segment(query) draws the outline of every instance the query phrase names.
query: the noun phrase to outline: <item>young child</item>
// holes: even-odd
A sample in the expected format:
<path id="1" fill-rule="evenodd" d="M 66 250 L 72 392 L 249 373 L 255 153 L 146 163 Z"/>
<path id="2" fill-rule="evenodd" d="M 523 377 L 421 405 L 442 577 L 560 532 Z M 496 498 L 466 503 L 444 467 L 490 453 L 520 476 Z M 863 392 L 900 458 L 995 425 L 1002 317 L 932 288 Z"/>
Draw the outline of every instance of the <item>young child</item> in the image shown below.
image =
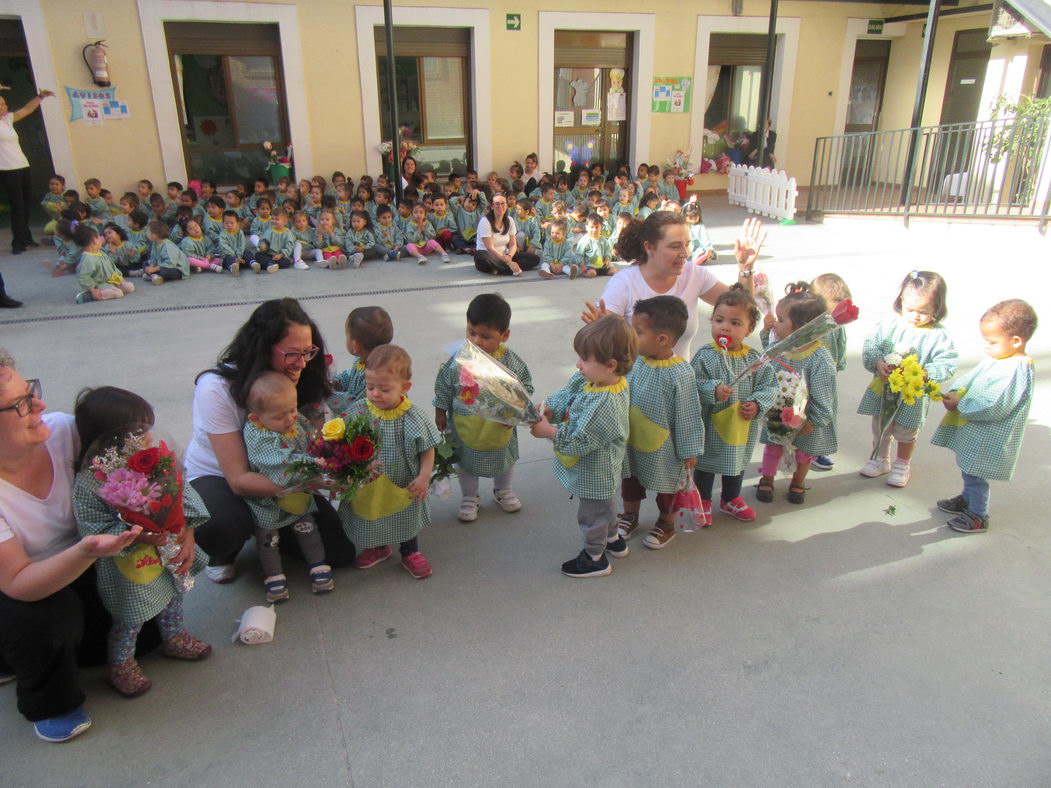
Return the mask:
<path id="1" fill-rule="evenodd" d="M 480 501 L 479 478 L 493 478 L 493 496 L 502 509 L 509 513 L 519 511 L 523 505 L 511 487 L 514 467 L 519 457 L 517 430 L 470 413 L 460 398 L 459 365 L 451 358 L 439 369 L 434 386 L 435 421 L 440 431 L 451 431 L 453 441 L 460 449 L 459 479 L 462 495 L 458 518 L 462 522 L 471 522 L 477 519 Z M 504 344 L 510 336 L 511 307 L 498 293 L 476 295 L 467 308 L 466 340 L 492 356 L 516 375 L 531 395 L 533 390 L 531 373 L 524 361 Z"/>
<path id="2" fill-rule="evenodd" d="M 349 254 L 350 263 L 352 268 L 359 268 L 366 256 L 377 256 L 375 236 L 371 228 L 371 220 L 367 211 L 353 211 L 350 216 L 350 226 L 345 235 L 343 245 L 345 249 Z"/>
<path id="3" fill-rule="evenodd" d="M 74 226 L 72 220 L 65 217 L 70 214 L 63 212 L 67 215 L 59 219 L 56 223 L 53 241 L 55 248 L 57 260 L 51 272 L 51 277 L 58 277 L 75 271 L 80 260 L 83 249 L 74 242 L 73 237 Z"/>
<path id="4" fill-rule="evenodd" d="M 676 296 L 663 295 L 635 301 L 631 322 L 637 337 L 639 354 L 627 378 L 630 392 L 629 435 L 627 443 L 625 473 L 621 488 L 624 507 L 617 521 L 618 533 L 626 539 L 638 528 L 641 503 L 648 491 L 655 493 L 660 518 L 643 540 L 644 546 L 655 550 L 665 547 L 675 536 L 675 525 L 671 518 L 671 505 L 675 492 L 684 484 L 697 462 L 697 455 L 702 451 L 705 432 L 693 369 L 687 361 L 674 353 L 674 346 L 684 332 L 689 316 L 684 302 Z"/>
<path id="5" fill-rule="evenodd" d="M 101 196 L 102 185 L 98 178 L 90 178 L 84 182 L 86 197 L 85 202 L 88 206 L 90 210 L 90 221 L 100 227 L 109 221 L 110 217 L 109 206 Z"/>
<path id="6" fill-rule="evenodd" d="M 269 370 L 261 373 L 252 383 L 246 399 L 247 421 L 242 431 L 250 470 L 265 476 L 281 488 L 287 487 L 289 482 L 286 471 L 287 464 L 299 460 L 309 460 L 308 447 L 310 440 L 309 423 L 298 412 L 296 387 L 284 374 Z M 321 537 L 312 514 L 317 509 L 313 497 L 304 493 L 294 493 L 288 496 L 243 498 L 252 514 L 257 551 L 264 576 L 267 602 L 274 603 L 289 600 L 289 591 L 279 550 L 280 530 L 290 525 L 308 566 L 312 593 L 321 594 L 333 591 L 332 568 L 327 564 Z"/>
<path id="7" fill-rule="evenodd" d="M 127 241 L 135 251 L 140 254 L 140 265 L 148 255 L 149 246 L 148 227 L 149 219 L 147 213 L 140 208 L 133 211 L 128 217 Z"/>
<path id="8" fill-rule="evenodd" d="M 212 245 L 201 228 L 199 220 L 191 218 L 186 221 L 184 228 L 185 234 L 179 243 L 179 247 L 185 256 L 191 272 L 199 272 L 210 271 L 218 273 L 223 270 L 221 265 L 214 261 L 211 252 Z"/>
<path id="9" fill-rule="evenodd" d="M 474 249 L 478 223 L 488 204 L 485 194 L 477 189 L 472 189 L 465 197 L 451 197 L 451 208 L 458 228 L 453 240 L 453 248 L 459 253 L 473 253 Z"/>
<path id="10" fill-rule="evenodd" d="M 434 228 L 437 242 L 445 251 L 454 248 L 453 240 L 458 228 L 455 216 L 448 211 L 448 205 L 444 195 L 435 195 L 432 200 L 433 211 L 428 218 Z"/>
<path id="11" fill-rule="evenodd" d="M 44 196 L 40 204 L 44 208 L 49 220 L 44 228 L 44 234 L 53 235 L 56 223 L 65 207 L 65 201 L 63 195 L 65 188 L 65 177 L 55 174 L 50 177 L 48 185 L 48 191 Z"/>
<path id="12" fill-rule="evenodd" d="M 666 200 L 674 201 L 678 202 L 681 198 L 677 187 L 675 183 L 675 173 L 671 170 L 664 170 L 662 174 L 662 180 L 659 186 L 659 191 L 662 197 Z"/>
<path id="13" fill-rule="evenodd" d="M 696 265 L 715 262 L 716 256 L 713 244 L 702 220 L 702 212 L 700 206 L 694 198 L 683 207 L 683 214 L 689 230 L 689 242 L 688 259 Z"/>
<path id="14" fill-rule="evenodd" d="M 580 271 L 573 243 L 566 240 L 566 220 L 554 220 L 548 226 L 548 239 L 543 243 L 542 260 L 539 272 L 540 277 L 546 279 L 553 279 L 560 274 L 568 276 L 570 280 L 574 280 Z"/>
<path id="15" fill-rule="evenodd" d="M 332 212 L 324 211 L 319 215 L 314 235 L 314 243 L 320 252 L 322 258 L 317 262 L 318 267 L 333 270 L 346 269 L 348 259 L 343 250 L 341 235 L 335 225 L 335 217 Z"/>
<path id="16" fill-rule="evenodd" d="M 174 281 L 188 277 L 190 273 L 189 265 L 185 255 L 168 237 L 168 227 L 163 221 L 150 221 L 148 236 L 152 245 L 150 251 L 149 264 L 143 268 L 143 278 L 149 278 L 153 285 L 162 285 L 167 281 Z"/>
<path id="17" fill-rule="evenodd" d="M 113 221 L 104 227 L 103 236 L 105 243 L 103 250 L 109 255 L 117 269 L 122 275 L 127 276 L 131 270 L 141 267 L 140 262 L 140 253 L 127 242 L 127 232 Z"/>
<path id="18" fill-rule="evenodd" d="M 179 204 L 179 200 L 181 195 L 184 190 L 181 183 L 172 181 L 168 183 L 166 187 L 168 198 L 164 199 L 165 209 L 163 217 L 168 223 L 172 223 L 175 218 L 175 212 Z"/>
<path id="19" fill-rule="evenodd" d="M 796 463 L 789 489 L 788 501 L 795 504 L 804 504 L 806 493 L 805 481 L 811 463 L 816 456 L 833 454 L 837 449 L 836 415 L 838 406 L 834 361 L 822 341 L 815 341 L 798 351 L 784 354 L 783 359 L 792 369 L 803 377 L 808 390 L 808 398 L 802 429 L 793 440 Z M 779 301 L 776 310 L 777 322 L 775 328 L 779 337 L 785 337 L 826 311 L 824 299 L 812 292 L 805 281 L 788 285 L 785 297 Z M 757 488 L 757 500 L 764 502 L 773 501 L 774 480 L 785 447 L 771 441 L 764 426 L 760 440 L 765 445 L 762 463 L 762 476 Z"/>
<path id="20" fill-rule="evenodd" d="M 639 209 L 637 215 L 640 220 L 646 219 L 650 214 L 659 209 L 661 199 L 659 195 L 652 191 L 648 191 L 642 196 Z"/>
<path id="21" fill-rule="evenodd" d="M 293 253 L 294 267 L 298 270 L 307 270 L 310 265 L 303 260 L 304 255 L 320 264 L 324 259 L 321 251 L 316 244 L 317 239 L 316 232 L 310 225 L 308 214 L 302 211 L 297 211 L 292 218 L 293 227 L 290 231 L 294 240 Z"/>
<path id="22" fill-rule="evenodd" d="M 280 269 L 284 269 L 295 266 L 294 253 L 295 239 L 292 233 L 288 228 L 288 217 L 284 211 L 277 211 L 272 216 L 270 226 L 261 238 L 260 243 L 261 248 L 255 253 L 255 259 L 251 265 L 254 270 L 264 269 L 269 273 L 273 273 Z"/>
<path id="23" fill-rule="evenodd" d="M 397 260 L 401 259 L 401 249 L 403 241 L 400 231 L 394 224 L 393 220 L 394 216 L 393 210 L 388 206 L 383 206 L 377 209 L 377 223 L 374 228 L 376 244 L 374 248 L 384 261 Z"/>
<path id="24" fill-rule="evenodd" d="M 570 236 L 577 241 L 587 235 L 587 229 L 588 207 L 585 201 L 574 206 L 571 213 L 567 218 L 567 222 L 570 232 Z"/>
<path id="25" fill-rule="evenodd" d="M 827 273 L 819 276 L 811 282 L 811 291 L 824 298 L 827 310 L 833 310 L 843 301 L 852 297 L 849 288 L 844 279 L 835 273 Z M 837 373 L 844 371 L 846 367 L 846 327 L 841 325 L 826 336 L 823 341 L 830 353 L 836 366 Z M 818 456 L 812 463 L 812 469 L 819 471 L 827 471 L 834 468 L 834 462 L 829 456 Z"/>
<path id="26" fill-rule="evenodd" d="M 623 257 L 619 249 L 619 243 L 620 237 L 625 228 L 629 226 L 632 221 L 632 216 L 626 211 L 619 214 L 616 223 L 615 228 L 609 239 L 612 249 L 614 262 L 623 262 Z"/>
<path id="27" fill-rule="evenodd" d="M 432 567 L 419 549 L 417 534 L 431 521 L 426 500 L 435 457 L 435 447 L 441 443 L 441 436 L 431 419 L 405 396 L 411 387 L 411 360 L 407 352 L 395 345 L 388 344 L 377 347 L 369 353 L 365 371 L 366 399 L 352 404 L 348 416 L 368 414 L 380 432 L 379 465 L 382 471 L 378 478 L 361 487 L 351 502 L 341 502 L 339 514 L 348 538 L 361 550 L 354 565 L 361 570 L 373 567 L 392 556 L 391 544 L 398 543 L 402 566 L 416 579 L 425 579 L 432 574 Z"/>
<path id="28" fill-rule="evenodd" d="M 93 301 L 115 299 L 134 291 L 132 283 L 126 282 L 110 256 L 103 249 L 103 239 L 95 228 L 91 224 L 81 223 L 73 232 L 74 243 L 83 249 L 76 270 L 80 286 L 85 289 L 75 297 L 76 303 L 81 304 Z"/>
<path id="29" fill-rule="evenodd" d="M 576 241 L 575 252 L 584 268 L 582 272 L 583 277 L 592 278 L 599 276 L 611 276 L 614 272 L 611 265 L 613 256 L 612 247 L 608 238 L 602 236 L 603 222 L 599 214 L 590 214 L 587 219 L 587 234 Z"/>
<path id="30" fill-rule="evenodd" d="M 983 314 L 979 327 L 985 343 L 986 358 L 975 368 L 961 377 L 942 400 L 947 412 L 932 439 L 932 444 L 953 450 L 963 478 L 963 492 L 955 497 L 937 501 L 938 509 L 956 515 L 948 523 L 949 528 L 962 533 L 979 533 L 987 531 L 989 526 L 989 480 L 1010 481 L 1019 455 L 1034 389 L 1033 359 L 1026 354 L 1026 345 L 1037 328 L 1037 315 L 1028 303 L 1018 298 L 997 303 Z"/>
<path id="31" fill-rule="evenodd" d="M 873 381 L 866 389 L 857 413 L 872 416 L 874 455 L 859 472 L 862 476 L 873 478 L 889 474 L 886 484 L 896 487 L 906 487 L 911 475 L 911 461 L 918 432 L 925 422 L 930 400 L 925 396 L 913 405 L 902 404 L 885 435 L 880 436 L 879 419 L 886 382 L 894 368 L 885 361 L 887 354 L 896 353 L 903 357 L 916 354 L 930 381 L 941 382 L 948 380 L 956 373 L 958 354 L 948 333 L 941 324 L 947 313 L 947 287 L 943 278 L 936 273 L 928 271 L 912 271 L 903 280 L 892 308 L 899 316 L 880 322 L 866 339 L 863 346 L 862 361 L 865 368 L 873 374 Z M 896 460 L 891 464 L 891 441 L 897 441 Z"/>
<path id="32" fill-rule="evenodd" d="M 365 397 L 365 368 L 370 353 L 378 346 L 391 343 L 393 339 L 393 325 L 390 316 L 383 308 L 376 306 L 357 307 L 349 313 L 345 325 L 347 351 L 353 355 L 350 367 L 333 378 L 334 402 L 332 410 L 336 412 L 344 412 L 349 404 Z"/>
<path id="33" fill-rule="evenodd" d="M 223 268 L 228 271 L 234 276 L 239 276 L 241 267 L 254 261 L 254 253 L 247 249 L 245 237 L 240 224 L 240 220 L 235 210 L 228 210 L 223 213 L 223 230 L 219 235 L 214 247 L 215 255 L 221 259 Z"/>
<path id="34" fill-rule="evenodd" d="M 183 621 L 183 595 L 176 583 L 172 570 L 195 575 L 206 566 L 207 557 L 195 544 L 194 529 L 207 521 L 210 515 L 192 485 L 185 484 L 182 492 L 185 526 L 179 536 L 181 549 L 172 568 L 162 567 L 156 547 L 166 543 L 167 535 L 141 532 L 131 546 L 116 556 L 97 560 L 95 565 L 99 595 L 112 618 L 107 645 L 110 684 L 123 696 L 136 697 L 148 691 L 152 686 L 135 659 L 136 640 L 144 622 L 156 618 L 164 642 L 163 655 L 193 661 L 202 660 L 211 653 L 211 646 L 187 633 Z M 75 418 L 81 447 L 76 466 L 77 473 L 72 493 L 73 511 L 81 535 L 123 533 L 130 528 L 113 508 L 96 495 L 101 483 L 88 466 L 93 458 L 109 447 L 119 448 L 128 433 L 153 425 L 153 408 L 139 396 L 120 388 L 102 387 L 81 392 L 75 405 Z"/>
<path id="35" fill-rule="evenodd" d="M 578 499 L 578 522 L 583 538 L 583 549 L 576 557 L 562 564 L 561 571 L 569 577 L 583 578 L 609 575 L 612 570 L 606 552 L 618 559 L 629 554 L 626 542 L 618 533 L 615 496 L 622 470 L 629 431 L 629 390 L 625 375 L 632 369 L 637 353 L 636 334 L 621 316 L 606 315 L 580 328 L 574 339 L 574 349 L 578 355 L 577 370 L 566 386 L 547 400 L 543 418 L 530 429 L 535 437 L 553 439 L 555 455 L 553 463 L 556 478 Z"/>
<path id="36" fill-rule="evenodd" d="M 527 197 L 517 201 L 515 218 L 518 230 L 516 238 L 518 249 L 533 254 L 539 254 L 542 250 L 542 239 L 540 225 L 532 203 Z"/>
<path id="37" fill-rule="evenodd" d="M 704 446 L 699 456 L 694 476 L 701 497 L 705 526 L 712 524 L 713 494 L 716 474 L 721 475 L 720 511 L 741 521 L 753 521 L 757 515 L 741 495 L 744 471 L 750 460 L 759 435 L 760 420 L 773 404 L 776 393 L 776 381 L 769 364 L 746 376 L 731 387 L 730 380 L 759 361 L 760 353 L 743 343 L 756 327 L 760 314 L 753 297 L 736 284 L 717 299 L 711 320 L 712 342 L 699 348 L 692 360 L 704 425 Z M 720 336 L 726 338 L 726 350 L 718 344 Z"/>
<path id="38" fill-rule="evenodd" d="M 272 219 L 272 206 L 270 200 L 265 197 L 260 197 L 256 204 L 255 215 L 251 222 L 248 235 L 248 241 L 254 247 L 258 248 L 260 240 L 263 236 L 267 234 L 270 228 Z"/>
<path id="39" fill-rule="evenodd" d="M 405 251 L 416 258 L 419 265 L 428 263 L 427 252 L 439 253 L 444 263 L 450 262 L 449 254 L 436 242 L 434 228 L 427 219 L 426 211 L 423 204 L 417 203 L 412 210 L 412 220 L 408 225 L 405 231 Z"/>

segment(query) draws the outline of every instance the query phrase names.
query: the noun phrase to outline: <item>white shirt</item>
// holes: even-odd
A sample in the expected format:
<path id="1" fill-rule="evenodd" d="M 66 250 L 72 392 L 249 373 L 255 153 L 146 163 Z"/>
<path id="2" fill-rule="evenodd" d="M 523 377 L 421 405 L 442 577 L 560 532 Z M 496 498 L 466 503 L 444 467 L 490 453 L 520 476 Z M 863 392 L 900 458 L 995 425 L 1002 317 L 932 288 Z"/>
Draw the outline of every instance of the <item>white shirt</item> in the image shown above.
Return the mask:
<path id="1" fill-rule="evenodd" d="M 209 439 L 209 434 L 242 433 L 246 418 L 245 411 L 235 403 L 230 392 L 231 381 L 213 372 L 203 373 L 195 386 L 192 410 L 192 435 L 185 452 L 184 460 L 187 482 L 205 476 L 223 476 Z"/>
<path id="2" fill-rule="evenodd" d="M 74 419 L 71 415 L 62 413 L 45 413 L 42 420 L 52 430 L 46 444 L 53 470 L 53 481 L 48 497 L 41 499 L 0 478 L 0 543 L 16 538 L 31 561 L 41 561 L 63 551 L 80 540 L 72 505 L 73 467 L 79 447 Z"/>
<path id="3" fill-rule="evenodd" d="M 697 305 L 699 298 L 709 291 L 719 281 L 708 268 L 687 262 L 671 289 L 658 293 L 647 284 L 642 274 L 642 266 L 633 265 L 616 273 L 608 283 L 602 296 L 608 311 L 630 319 L 636 301 L 662 295 L 677 296 L 685 302 L 689 314 L 686 330 L 675 346 L 675 353 L 688 361 L 691 357 L 691 344 L 698 327 Z"/>
<path id="4" fill-rule="evenodd" d="M 508 233 L 504 234 L 495 234 L 487 217 L 483 216 L 479 221 L 477 232 L 477 240 L 480 245 L 483 238 L 491 238 L 494 250 L 500 254 L 506 254 L 511 239 L 517 232 L 517 227 L 515 221 L 512 217 L 507 216 L 508 229 Z"/>
<path id="5" fill-rule="evenodd" d="M 20 146 L 18 135 L 14 128 L 14 113 L 10 111 L 0 119 L 0 171 L 19 169 L 28 167 L 29 163 Z"/>

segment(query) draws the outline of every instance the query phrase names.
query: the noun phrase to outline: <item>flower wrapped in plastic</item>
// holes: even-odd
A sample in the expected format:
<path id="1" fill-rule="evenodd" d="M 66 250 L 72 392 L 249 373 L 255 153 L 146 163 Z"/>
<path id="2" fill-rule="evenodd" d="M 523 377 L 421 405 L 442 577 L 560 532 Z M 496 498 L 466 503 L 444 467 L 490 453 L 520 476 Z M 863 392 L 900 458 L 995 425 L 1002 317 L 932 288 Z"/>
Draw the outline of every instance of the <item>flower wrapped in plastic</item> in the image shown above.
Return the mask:
<path id="1" fill-rule="evenodd" d="M 470 342 L 464 341 L 452 357 L 459 368 L 458 390 L 457 395 L 470 412 L 487 420 L 511 426 L 530 425 L 540 420 L 541 415 L 538 409 L 531 401 L 527 390 L 517 376 L 493 357 Z"/>
<path id="2" fill-rule="evenodd" d="M 308 444 L 309 459 L 299 460 L 289 464 L 288 473 L 291 485 L 283 494 L 314 487 L 326 487 L 334 498 L 345 501 L 351 501 L 359 488 L 371 478 L 373 463 L 379 451 L 380 441 L 379 431 L 366 414 L 354 417 L 338 416 L 325 422 Z"/>
<path id="3" fill-rule="evenodd" d="M 850 299 L 844 299 L 832 310 L 826 311 L 767 348 L 756 363 L 746 368 L 730 383 L 731 387 L 744 377 L 753 373 L 764 364 L 780 359 L 787 354 L 800 351 L 812 343 L 821 339 L 841 326 L 857 320 L 859 313 L 858 309 Z"/>
<path id="4" fill-rule="evenodd" d="M 876 444 L 869 459 L 875 459 L 902 406 L 912 406 L 925 397 L 935 402 L 941 401 L 943 396 L 939 382 L 928 380 L 928 374 L 910 348 L 896 347 L 894 351 L 885 355 L 883 361 L 892 369 L 882 389 L 879 419 L 880 438 Z"/>
<path id="5" fill-rule="evenodd" d="M 452 491 L 452 477 L 457 475 L 456 467 L 460 460 L 456 444 L 451 439 L 451 434 L 447 432 L 443 434 L 443 441 L 435 448 L 435 462 L 429 485 L 430 494 L 440 499 L 448 498 Z"/>
<path id="6" fill-rule="evenodd" d="M 155 547 L 162 565 L 172 571 L 178 591 L 185 592 L 193 588 L 194 580 L 190 574 L 176 574 L 170 567 L 181 550 L 179 537 L 186 525 L 183 503 L 183 474 L 177 456 L 166 441 L 153 438 L 150 425 L 136 425 L 99 439 L 88 453 L 91 458 L 88 467 L 100 485 L 95 492 L 101 500 L 116 510 L 121 520 L 130 526 L 140 525 L 144 531 L 168 536 L 165 543 Z"/>
<path id="7" fill-rule="evenodd" d="M 771 441 L 784 447 L 781 459 L 781 469 L 787 472 L 794 472 L 796 464 L 794 446 L 794 441 L 805 424 L 805 414 L 808 401 L 808 391 L 804 378 L 790 367 L 785 365 L 776 372 L 777 393 L 773 404 L 764 417 L 768 437 Z"/>
<path id="8" fill-rule="evenodd" d="M 703 507 L 699 491 L 693 479 L 692 474 L 686 471 L 685 478 L 673 496 L 670 506 L 670 514 L 674 523 L 685 532 L 692 532 L 706 526 L 707 522 L 703 512 Z"/>
<path id="9" fill-rule="evenodd" d="M 774 313 L 775 299 L 773 295 L 768 275 L 764 272 L 756 270 L 753 275 L 753 295 L 760 312 L 765 315 Z"/>

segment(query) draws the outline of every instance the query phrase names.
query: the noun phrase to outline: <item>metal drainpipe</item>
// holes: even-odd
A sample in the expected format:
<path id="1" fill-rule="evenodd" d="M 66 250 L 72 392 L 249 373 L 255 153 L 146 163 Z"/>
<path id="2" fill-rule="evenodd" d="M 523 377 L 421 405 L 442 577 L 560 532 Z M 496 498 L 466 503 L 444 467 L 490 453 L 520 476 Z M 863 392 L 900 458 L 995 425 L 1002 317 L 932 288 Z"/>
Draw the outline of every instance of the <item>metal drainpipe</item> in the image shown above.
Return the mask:
<path id="1" fill-rule="evenodd" d="M 768 29 L 766 59 L 761 79 L 759 116 L 757 120 L 757 131 L 758 141 L 756 166 L 763 167 L 767 133 L 766 125 L 769 118 L 772 88 L 772 79 L 776 49 L 776 28 L 779 0 L 771 0 Z"/>
<path id="2" fill-rule="evenodd" d="M 393 180 L 397 202 L 400 204 L 404 196 L 402 182 L 400 148 L 400 132 L 397 108 L 396 77 L 396 68 L 394 46 L 392 1 L 388 0 L 383 1 L 387 68 L 387 83 L 389 102 L 389 122 L 391 129 L 392 156 L 395 171 Z"/>
<path id="3" fill-rule="evenodd" d="M 929 7 L 921 57 L 921 65 L 911 124 L 910 143 L 908 147 L 902 196 L 904 207 L 904 223 L 908 225 L 916 157 L 920 140 L 919 129 L 921 124 L 929 78 L 938 18 L 941 7 L 941 0 L 931 0 Z"/>

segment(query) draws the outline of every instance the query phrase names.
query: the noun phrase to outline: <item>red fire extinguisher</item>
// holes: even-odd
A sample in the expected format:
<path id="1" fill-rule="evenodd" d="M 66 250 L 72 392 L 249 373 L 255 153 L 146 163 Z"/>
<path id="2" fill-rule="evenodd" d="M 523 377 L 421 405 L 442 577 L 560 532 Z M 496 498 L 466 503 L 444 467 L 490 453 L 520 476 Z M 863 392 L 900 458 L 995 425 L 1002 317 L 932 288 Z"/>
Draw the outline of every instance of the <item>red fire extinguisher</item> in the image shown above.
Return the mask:
<path id="1" fill-rule="evenodd" d="M 111 83 L 108 70 L 108 63 L 103 39 L 83 47 L 82 54 L 83 58 L 91 73 L 94 83 L 100 87 L 109 87 Z"/>

